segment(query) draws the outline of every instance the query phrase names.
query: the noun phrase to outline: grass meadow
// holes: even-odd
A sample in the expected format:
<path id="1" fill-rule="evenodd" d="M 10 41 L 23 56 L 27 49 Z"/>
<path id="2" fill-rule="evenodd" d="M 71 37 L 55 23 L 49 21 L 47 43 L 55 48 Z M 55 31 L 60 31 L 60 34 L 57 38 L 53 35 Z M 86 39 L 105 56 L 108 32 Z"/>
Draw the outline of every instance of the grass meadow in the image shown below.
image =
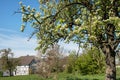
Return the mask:
<path id="1" fill-rule="evenodd" d="M 83 75 L 72 73 L 73 74 L 62 73 L 57 74 L 59 75 L 53 74 L 52 73 L 51 77 L 46 79 L 41 77 L 38 75 L 34 75 L 20 76 L 6 77 L 0 77 L 0 80 L 104 80 L 105 79 L 105 75 L 103 72 L 103 74 L 89 75 Z M 118 69 L 117 70 L 117 80 L 120 80 L 120 68 Z"/>
<path id="2" fill-rule="evenodd" d="M 89 75 L 81 76 L 73 74 L 59 73 L 56 79 L 54 79 L 54 76 L 47 79 L 45 79 L 37 75 L 32 75 L 24 76 L 20 76 L 6 77 L 0 77 L 0 80 L 104 80 L 104 75 Z"/>

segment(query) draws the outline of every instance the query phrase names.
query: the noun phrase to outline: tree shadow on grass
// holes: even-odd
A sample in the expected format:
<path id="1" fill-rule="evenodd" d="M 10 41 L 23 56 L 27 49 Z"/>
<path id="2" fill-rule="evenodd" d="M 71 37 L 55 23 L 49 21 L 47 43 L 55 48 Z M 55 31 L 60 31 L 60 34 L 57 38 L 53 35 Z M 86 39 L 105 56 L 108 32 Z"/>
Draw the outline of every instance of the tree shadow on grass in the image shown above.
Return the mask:
<path id="1" fill-rule="evenodd" d="M 115 79 L 118 80 L 120 80 L 120 78 Z"/>
<path id="2" fill-rule="evenodd" d="M 98 79 L 91 79 L 85 78 L 83 79 L 75 77 L 74 78 L 72 77 L 66 77 L 66 80 L 100 80 Z"/>
<path id="3" fill-rule="evenodd" d="M 93 78 L 95 79 L 83 78 L 85 79 L 81 78 L 68 76 L 67 78 L 66 76 L 66 80 L 99 80 L 101 79 Z M 120 78 L 115 79 L 118 80 L 120 80 Z"/>

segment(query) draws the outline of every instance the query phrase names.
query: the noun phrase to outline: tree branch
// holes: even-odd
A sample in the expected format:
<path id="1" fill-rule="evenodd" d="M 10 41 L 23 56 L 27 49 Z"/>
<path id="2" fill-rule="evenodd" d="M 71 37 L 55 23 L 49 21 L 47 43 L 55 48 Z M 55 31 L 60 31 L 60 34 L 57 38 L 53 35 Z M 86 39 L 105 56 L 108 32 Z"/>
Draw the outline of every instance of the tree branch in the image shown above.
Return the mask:
<path id="1" fill-rule="evenodd" d="M 74 5 L 81 5 L 85 7 L 90 11 L 92 10 L 90 10 L 91 8 L 91 4 L 90 6 L 89 2 L 80 2 L 82 3 L 78 2 L 74 2 L 66 5 L 62 8 L 54 15 L 52 16 L 54 16 L 53 19 L 55 19 L 57 15 L 61 12 L 63 12 L 61 11 L 68 7 Z"/>
<path id="2" fill-rule="evenodd" d="M 119 3 L 118 5 L 119 1 L 118 3 L 119 0 L 113 0 L 113 10 L 115 14 L 116 17 L 117 15 L 120 19 L 119 11 L 118 13 L 118 8 L 120 5 Z"/>

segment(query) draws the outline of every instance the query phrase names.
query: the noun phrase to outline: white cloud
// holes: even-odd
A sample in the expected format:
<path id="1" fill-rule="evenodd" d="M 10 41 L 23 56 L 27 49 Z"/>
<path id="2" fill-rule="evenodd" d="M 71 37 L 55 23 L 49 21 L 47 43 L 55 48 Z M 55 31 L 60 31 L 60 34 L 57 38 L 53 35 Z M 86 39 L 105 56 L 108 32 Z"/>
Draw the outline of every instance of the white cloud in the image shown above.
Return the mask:
<path id="1" fill-rule="evenodd" d="M 63 47 L 68 50 L 73 50 L 77 51 L 78 49 L 78 45 L 72 42 L 68 43 L 68 44 L 63 42 L 59 42 L 59 46 L 60 44 L 62 48 Z"/>
<path id="2" fill-rule="evenodd" d="M 26 37 L 22 35 L 23 36 L 16 34 L 17 33 L 11 30 L 0 29 L 0 31 L 6 32 L 6 34 L 2 33 L 0 33 L 0 49 L 2 49 L 11 48 L 13 53 L 14 53 L 15 57 L 17 57 L 25 55 L 36 55 L 36 51 L 34 50 L 37 45 L 36 39 L 34 38 L 33 37 L 30 41 L 26 41 L 28 40 L 28 37 Z"/>
<path id="3" fill-rule="evenodd" d="M 13 30 L 2 28 L 0 28 L 0 31 L 3 32 L 15 33 L 19 33 L 18 32 Z"/>
<path id="4" fill-rule="evenodd" d="M 66 54 L 64 55 L 68 55 L 69 53 L 69 51 L 76 51 L 77 53 L 78 49 L 78 45 L 72 42 L 68 43 L 61 42 L 57 43 L 62 47 L 64 48 Z M 80 50 L 80 54 L 81 52 L 83 50 Z"/>
<path id="5" fill-rule="evenodd" d="M 0 33 L 1 31 L 0 36 L 0 49 L 2 49 L 11 48 L 16 58 L 17 57 L 27 55 L 36 55 L 37 53 L 38 52 L 34 50 L 37 46 L 37 42 L 36 38 L 31 38 L 30 41 L 27 41 L 29 37 L 30 36 L 27 37 L 23 34 L 21 32 L 21 34 L 18 32 L 11 30 L 1 29 L 0 27 Z M 66 44 L 63 42 L 59 42 L 59 45 L 65 49 L 63 50 L 70 51 L 68 50 L 73 50 L 77 51 L 78 49 L 78 48 L 77 44 L 76 44 L 72 42 L 68 43 L 70 44 Z"/>

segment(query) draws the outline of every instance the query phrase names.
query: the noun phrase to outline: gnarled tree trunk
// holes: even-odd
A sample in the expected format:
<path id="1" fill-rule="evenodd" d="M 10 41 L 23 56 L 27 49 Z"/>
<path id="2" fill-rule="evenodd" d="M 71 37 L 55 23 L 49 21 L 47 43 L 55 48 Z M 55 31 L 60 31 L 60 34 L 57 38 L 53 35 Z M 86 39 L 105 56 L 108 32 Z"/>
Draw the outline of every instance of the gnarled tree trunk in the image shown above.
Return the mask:
<path id="1" fill-rule="evenodd" d="M 105 57 L 106 61 L 106 79 L 104 80 L 116 80 L 116 70 L 115 57 L 115 52 L 113 51 L 108 47 L 107 49 L 106 47 L 106 55 L 105 53 L 106 59 Z"/>
<path id="2" fill-rule="evenodd" d="M 105 55 L 106 67 L 106 79 L 104 80 L 116 80 L 116 68 L 115 57 L 116 53 L 115 50 L 118 44 L 116 46 L 116 42 L 114 41 L 116 41 L 115 36 L 115 26 L 112 24 L 108 24 L 106 28 L 105 35 L 105 41 L 102 42 L 101 47 L 102 50 Z"/>

